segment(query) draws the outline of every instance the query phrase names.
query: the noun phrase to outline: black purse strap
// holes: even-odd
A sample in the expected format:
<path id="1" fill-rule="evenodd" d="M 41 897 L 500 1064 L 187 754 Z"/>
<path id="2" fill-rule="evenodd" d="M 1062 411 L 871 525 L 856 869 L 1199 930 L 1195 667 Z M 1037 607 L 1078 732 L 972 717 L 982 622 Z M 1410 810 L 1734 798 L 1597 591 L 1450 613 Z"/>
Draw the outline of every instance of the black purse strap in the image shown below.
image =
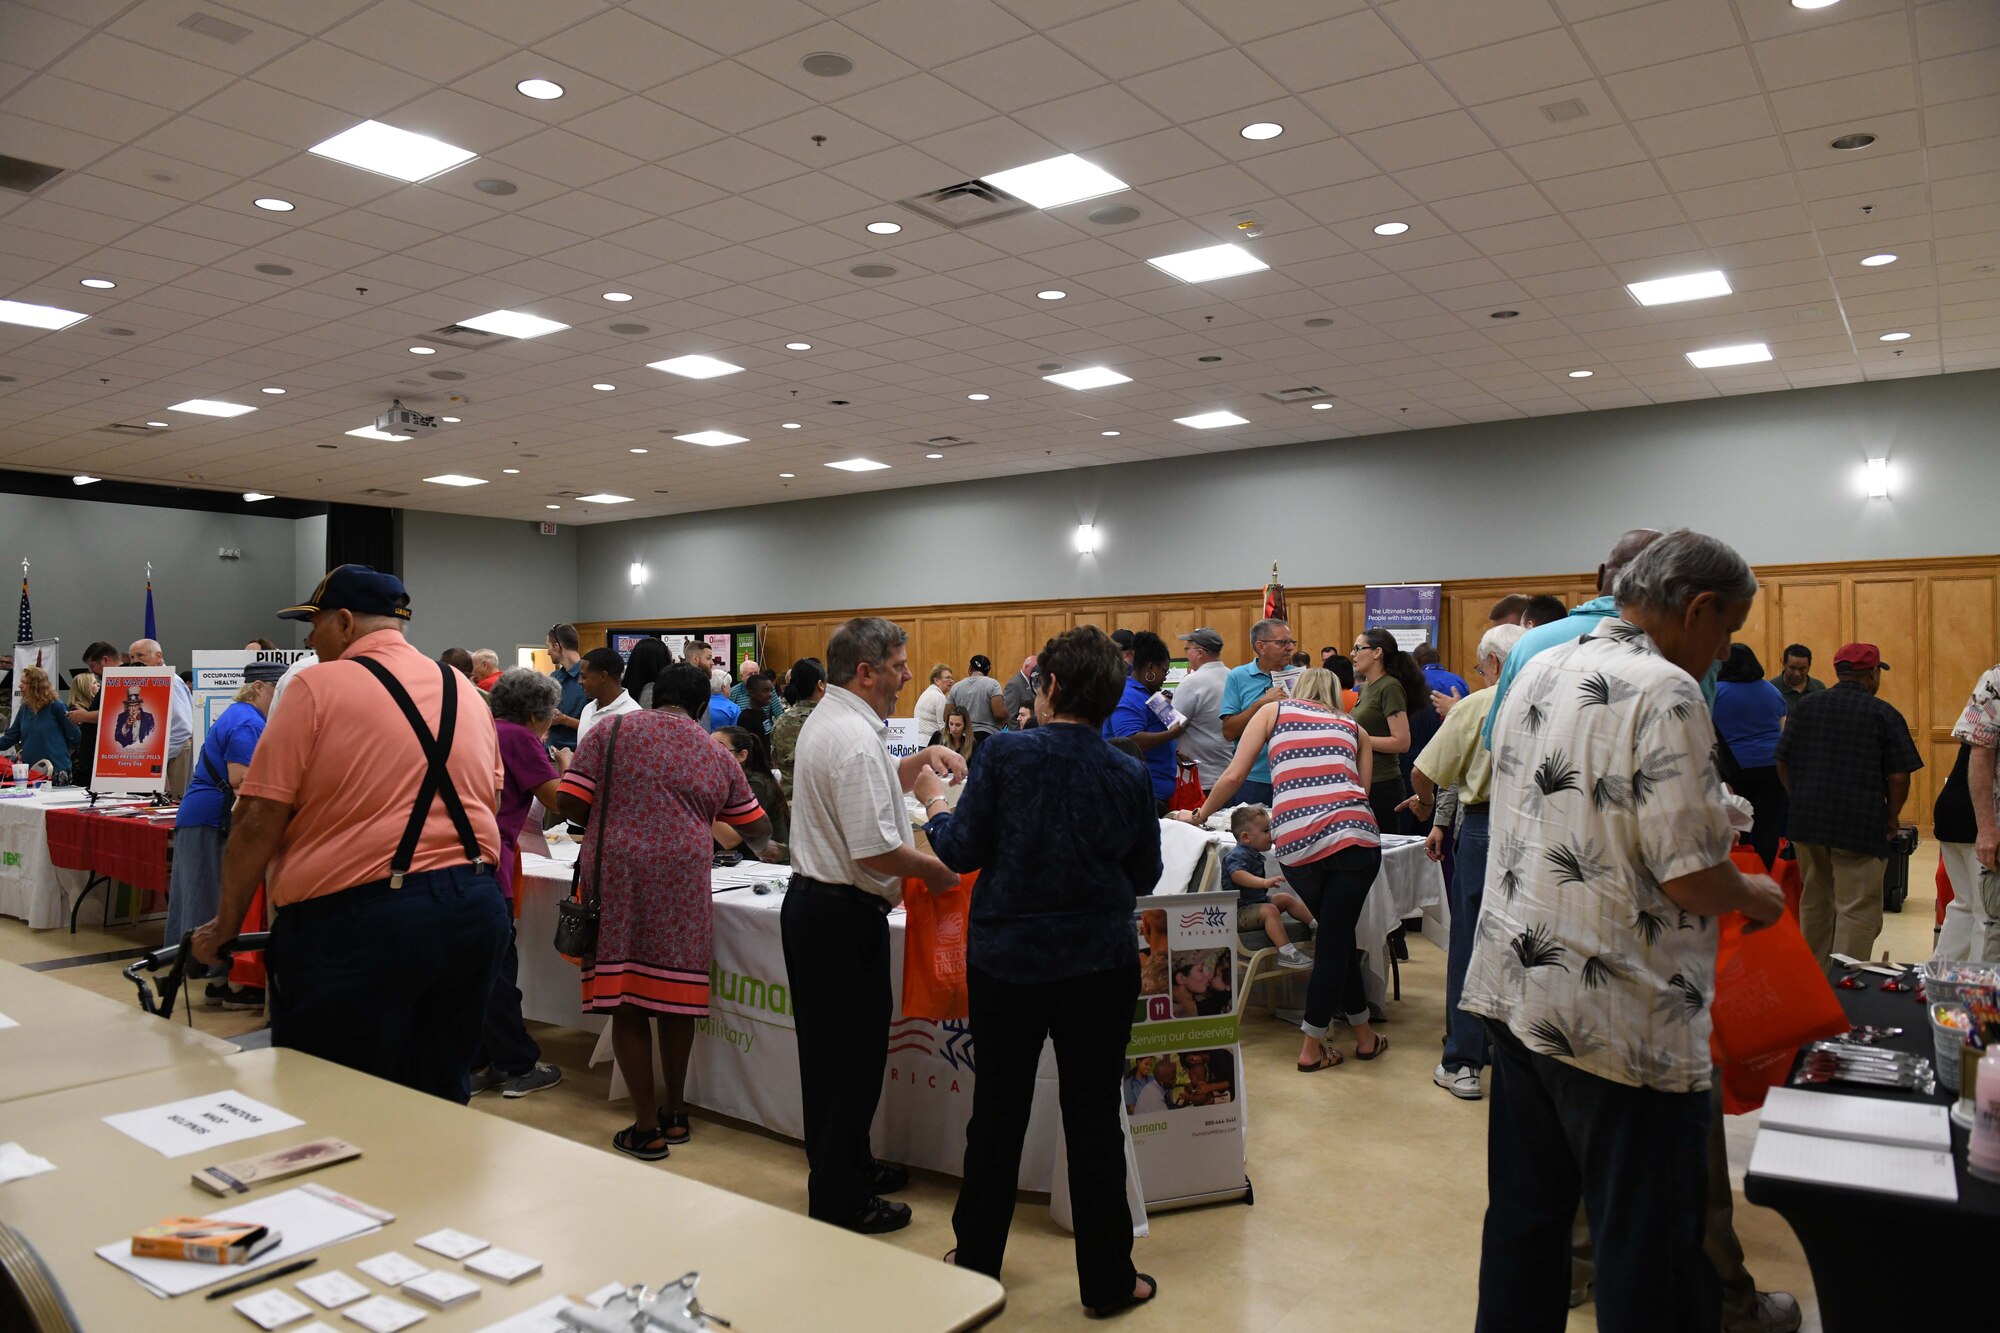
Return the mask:
<path id="1" fill-rule="evenodd" d="M 392 697 L 412 728 L 428 765 L 397 849 L 391 861 L 390 888 L 399 889 L 412 864 L 434 800 L 441 799 L 469 861 L 476 870 L 484 866 L 483 857 L 469 819 L 447 766 L 455 733 L 458 698 L 452 667 L 437 663 L 444 675 L 438 733 L 433 737 L 411 696 L 384 665 L 366 656 L 352 658 L 371 673 Z"/>
<path id="2" fill-rule="evenodd" d="M 592 810 L 591 831 L 595 841 L 589 903 L 593 909 L 597 908 L 600 893 L 603 844 L 606 837 L 612 785 L 615 772 L 614 757 L 619 728 L 623 714 L 612 717 L 606 749 L 602 781 Z M 580 881 L 581 861 L 580 857 L 575 877 Z"/>

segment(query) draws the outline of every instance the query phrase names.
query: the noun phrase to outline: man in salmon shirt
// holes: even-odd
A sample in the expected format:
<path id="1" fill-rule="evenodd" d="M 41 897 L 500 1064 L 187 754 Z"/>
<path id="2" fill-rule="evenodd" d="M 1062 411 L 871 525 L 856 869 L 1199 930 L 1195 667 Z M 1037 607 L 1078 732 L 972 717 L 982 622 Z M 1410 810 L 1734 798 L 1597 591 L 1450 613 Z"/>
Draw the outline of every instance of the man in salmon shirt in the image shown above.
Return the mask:
<path id="1" fill-rule="evenodd" d="M 500 848 L 495 808 L 502 777 L 495 729 L 484 698 L 464 674 L 429 659 L 404 640 L 410 598 L 395 576 L 350 563 L 328 573 L 306 601 L 277 615 L 312 623 L 308 641 L 320 663 L 294 679 L 283 709 L 275 709 L 238 795 L 217 916 L 194 934 L 195 957 L 209 964 L 236 933 L 268 864 L 270 901 L 279 911 L 265 956 L 271 979 L 273 1042 L 464 1104 L 488 995 L 510 934 L 509 915 L 493 872 Z"/>

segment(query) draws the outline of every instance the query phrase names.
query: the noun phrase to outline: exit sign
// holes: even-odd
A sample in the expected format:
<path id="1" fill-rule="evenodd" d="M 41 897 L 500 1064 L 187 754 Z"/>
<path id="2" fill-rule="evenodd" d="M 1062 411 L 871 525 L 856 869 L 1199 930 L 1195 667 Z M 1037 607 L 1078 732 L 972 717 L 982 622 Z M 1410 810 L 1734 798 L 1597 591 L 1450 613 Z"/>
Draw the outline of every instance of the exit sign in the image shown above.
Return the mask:
<path id="1" fill-rule="evenodd" d="M 555 522 L 544 521 L 539 523 L 539 529 L 540 535 L 547 537 L 557 536 L 558 526 Z"/>

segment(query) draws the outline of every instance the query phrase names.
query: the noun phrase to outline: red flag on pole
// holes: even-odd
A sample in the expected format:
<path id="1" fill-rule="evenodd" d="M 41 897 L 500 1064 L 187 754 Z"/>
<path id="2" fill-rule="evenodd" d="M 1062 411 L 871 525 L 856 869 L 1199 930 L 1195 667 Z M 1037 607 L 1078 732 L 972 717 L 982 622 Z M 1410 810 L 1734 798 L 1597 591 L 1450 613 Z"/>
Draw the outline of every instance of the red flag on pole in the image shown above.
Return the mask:
<path id="1" fill-rule="evenodd" d="M 1264 590 L 1263 618 L 1283 620 L 1287 618 L 1285 590 L 1279 579 L 1277 563 L 1273 562 L 1270 581 Z"/>

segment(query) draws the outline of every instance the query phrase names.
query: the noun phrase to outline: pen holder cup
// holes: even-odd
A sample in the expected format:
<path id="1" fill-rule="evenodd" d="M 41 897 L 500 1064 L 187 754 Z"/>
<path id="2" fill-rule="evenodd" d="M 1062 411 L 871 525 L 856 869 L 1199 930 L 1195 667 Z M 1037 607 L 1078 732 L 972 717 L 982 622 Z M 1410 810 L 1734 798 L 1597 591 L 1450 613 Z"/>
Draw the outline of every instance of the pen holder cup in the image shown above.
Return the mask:
<path id="1" fill-rule="evenodd" d="M 1936 1071 L 1939 1083 L 1947 1087 L 1957 1087 L 1960 1082 L 1960 1070 L 1968 1032 L 1943 1020 L 1948 1016 L 1963 1020 L 1966 1014 L 1959 1006 L 1933 1002 L 1927 1013 L 1934 1041 Z"/>

